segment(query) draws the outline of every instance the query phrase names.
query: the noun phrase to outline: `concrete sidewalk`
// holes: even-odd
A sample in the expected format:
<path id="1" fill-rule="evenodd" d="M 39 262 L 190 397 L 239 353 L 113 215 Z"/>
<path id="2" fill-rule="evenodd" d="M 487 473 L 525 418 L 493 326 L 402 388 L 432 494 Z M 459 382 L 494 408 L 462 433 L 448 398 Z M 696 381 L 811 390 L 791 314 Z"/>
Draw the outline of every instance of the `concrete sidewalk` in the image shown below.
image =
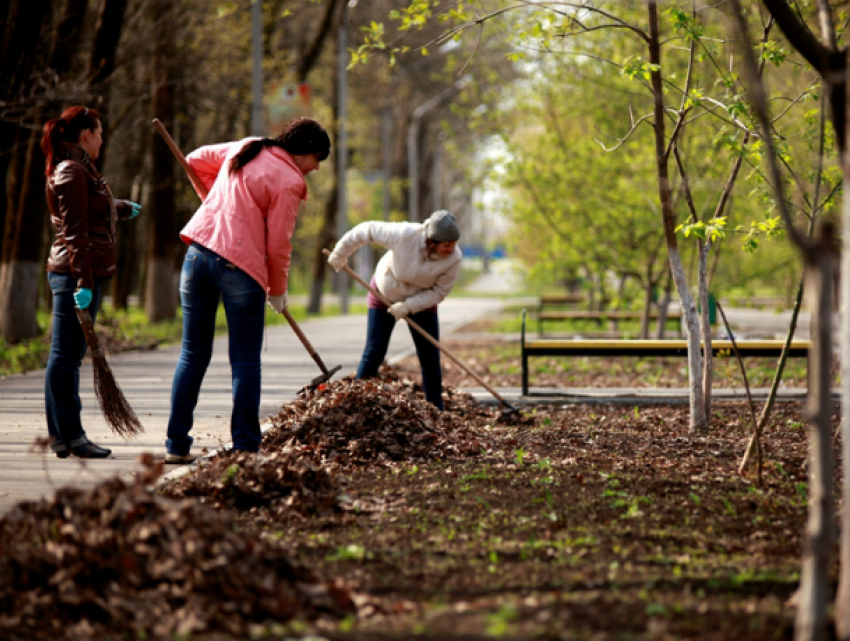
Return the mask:
<path id="1" fill-rule="evenodd" d="M 44 370 L 0 379 L 0 515 L 18 502 L 51 496 L 57 487 L 70 484 L 81 487 L 91 486 L 113 475 L 138 471 L 138 456 L 145 451 L 163 457 L 165 435 L 170 406 L 170 389 L 181 346 L 174 345 L 147 352 L 130 352 L 109 357 L 110 366 L 124 393 L 144 425 L 145 433 L 127 442 L 113 434 L 102 417 L 93 390 L 90 362 L 84 362 L 81 374 L 81 395 L 83 406 L 83 422 L 90 440 L 114 450 L 111 458 L 101 460 L 59 459 L 52 454 L 30 452 L 33 439 L 47 435 L 44 405 Z M 298 390 L 321 373 L 290 327 L 285 324 L 268 328 L 262 359 L 263 363 L 261 417 L 275 415 L 283 403 L 293 400 Z M 215 449 L 230 442 L 231 376 L 227 353 L 227 336 L 216 339 L 213 358 L 204 381 L 195 417 L 193 453 Z M 353 372 L 359 362 L 366 336 L 366 315 L 349 315 L 304 321 L 299 325 L 328 368 L 343 365 L 336 378 Z M 441 331 L 445 337 L 462 325 L 500 310 L 503 302 L 496 298 L 450 298 L 440 305 Z M 413 352 L 413 344 L 407 327 L 398 326 L 392 337 L 388 359 L 398 358 Z"/>

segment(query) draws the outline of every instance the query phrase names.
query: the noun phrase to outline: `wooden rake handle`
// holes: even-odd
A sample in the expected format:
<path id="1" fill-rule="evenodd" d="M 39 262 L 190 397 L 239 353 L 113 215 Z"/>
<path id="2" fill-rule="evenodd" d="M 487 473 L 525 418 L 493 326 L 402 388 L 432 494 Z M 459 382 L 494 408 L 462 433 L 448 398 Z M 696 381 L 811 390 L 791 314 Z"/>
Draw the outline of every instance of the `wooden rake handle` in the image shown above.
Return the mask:
<path id="1" fill-rule="evenodd" d="M 448 357 L 489 392 L 501 403 L 512 410 L 517 409 L 512 406 L 497 392 L 448 349 L 444 346 L 413 320 L 407 316 L 402 317 L 408 324 Z M 346 264 L 342 267 L 352 278 L 376 296 L 383 303 L 389 307 L 393 304 L 375 288 L 372 287 Z M 331 252 L 325 248 L 323 251 L 324 255 L 329 256 Z"/>
<path id="2" fill-rule="evenodd" d="M 328 375 L 329 371 L 320 357 L 295 320 L 287 308 L 285 306 L 282 313 L 310 355 L 319 367 L 323 374 Z"/>

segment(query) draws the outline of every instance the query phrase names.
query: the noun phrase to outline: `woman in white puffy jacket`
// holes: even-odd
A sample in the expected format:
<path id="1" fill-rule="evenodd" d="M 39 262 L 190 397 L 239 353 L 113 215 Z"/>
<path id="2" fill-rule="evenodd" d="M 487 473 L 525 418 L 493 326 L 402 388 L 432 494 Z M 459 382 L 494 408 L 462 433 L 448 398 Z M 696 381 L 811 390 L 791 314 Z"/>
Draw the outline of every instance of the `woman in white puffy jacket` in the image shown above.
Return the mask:
<path id="1" fill-rule="evenodd" d="M 340 239 L 327 261 L 338 273 L 357 248 L 370 243 L 378 244 L 389 250 L 379 262 L 370 284 L 393 303 L 389 308 L 370 293 L 368 297 L 368 323 L 366 346 L 356 375 L 357 379 L 374 378 L 384 360 L 396 321 L 408 315 L 434 338 L 439 341 L 438 305 L 450 292 L 459 273 L 462 255 L 457 243 L 461 234 L 455 217 L 447 211 L 439 210 L 423 223 L 391 223 L 372 221 L 359 224 Z M 426 400 L 442 410 L 442 379 L 439 350 L 417 332 L 410 328 L 420 363 Z"/>

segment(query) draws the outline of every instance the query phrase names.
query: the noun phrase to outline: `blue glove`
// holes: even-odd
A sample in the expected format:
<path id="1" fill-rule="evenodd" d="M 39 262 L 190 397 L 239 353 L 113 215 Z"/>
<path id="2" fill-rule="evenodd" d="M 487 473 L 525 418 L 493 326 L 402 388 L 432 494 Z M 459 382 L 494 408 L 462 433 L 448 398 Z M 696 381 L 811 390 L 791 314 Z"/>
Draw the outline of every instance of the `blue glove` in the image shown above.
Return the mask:
<path id="1" fill-rule="evenodd" d="M 132 210 L 129 219 L 131 220 L 136 218 L 140 214 L 142 207 L 141 205 L 136 203 L 130 202 L 131 208 Z"/>
<path id="2" fill-rule="evenodd" d="M 90 305 L 93 297 L 92 290 L 93 289 L 81 287 L 76 290 L 73 295 L 77 309 L 86 310 Z"/>

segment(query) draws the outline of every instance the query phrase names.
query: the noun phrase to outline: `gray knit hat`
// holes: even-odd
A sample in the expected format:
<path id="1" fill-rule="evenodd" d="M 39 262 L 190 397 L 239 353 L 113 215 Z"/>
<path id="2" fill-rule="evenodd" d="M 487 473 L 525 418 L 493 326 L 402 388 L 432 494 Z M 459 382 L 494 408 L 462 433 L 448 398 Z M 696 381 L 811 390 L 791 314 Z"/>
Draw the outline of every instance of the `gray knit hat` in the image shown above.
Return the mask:
<path id="1" fill-rule="evenodd" d="M 424 223 L 427 238 L 432 241 L 437 242 L 452 242 L 457 241 L 460 237 L 460 230 L 457 221 L 453 215 L 446 210 L 438 210 L 431 215 Z"/>

